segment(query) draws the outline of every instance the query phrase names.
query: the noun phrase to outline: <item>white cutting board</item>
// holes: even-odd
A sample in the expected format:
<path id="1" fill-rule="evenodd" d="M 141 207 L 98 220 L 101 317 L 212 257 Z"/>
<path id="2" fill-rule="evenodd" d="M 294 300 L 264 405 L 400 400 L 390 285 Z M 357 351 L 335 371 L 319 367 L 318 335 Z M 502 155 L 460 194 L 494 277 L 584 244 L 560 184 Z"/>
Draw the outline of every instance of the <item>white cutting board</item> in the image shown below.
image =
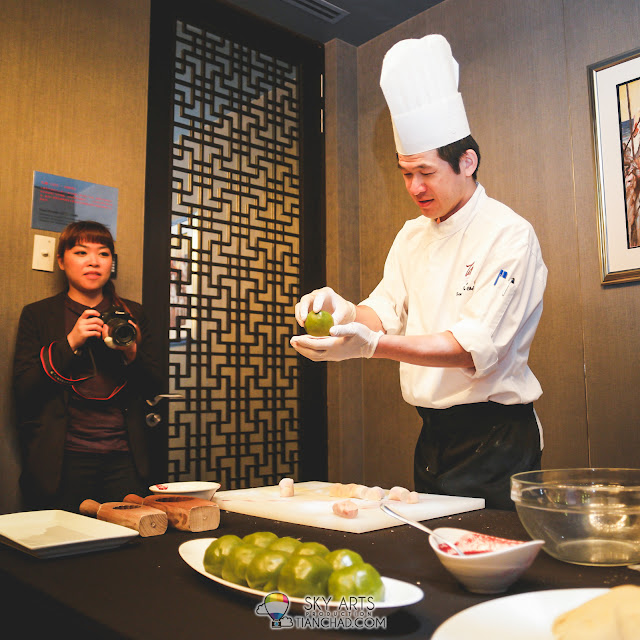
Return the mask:
<path id="1" fill-rule="evenodd" d="M 250 489 L 219 491 L 214 495 L 213 500 L 223 510 L 285 522 L 354 533 L 361 533 L 405 525 L 396 519 L 380 511 L 380 501 L 363 500 L 349 497 L 359 508 L 358 516 L 350 520 L 333 514 L 332 504 L 347 499 L 329 495 L 329 489 L 333 483 L 314 481 L 294 483 L 295 495 L 287 498 L 280 497 L 280 489 L 277 485 Z M 463 497 L 428 494 L 419 494 L 420 498 L 417 504 L 409 504 L 398 501 L 388 501 L 391 508 L 404 516 L 418 521 L 432 519 L 484 508 L 486 502 L 481 498 Z"/>

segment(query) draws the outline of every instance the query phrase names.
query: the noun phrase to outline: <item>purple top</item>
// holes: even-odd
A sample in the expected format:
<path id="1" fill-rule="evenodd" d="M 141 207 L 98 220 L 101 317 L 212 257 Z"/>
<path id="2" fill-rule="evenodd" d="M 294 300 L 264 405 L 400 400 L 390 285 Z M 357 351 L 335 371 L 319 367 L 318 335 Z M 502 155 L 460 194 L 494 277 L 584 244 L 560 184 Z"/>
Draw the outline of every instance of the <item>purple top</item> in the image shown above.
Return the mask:
<path id="1" fill-rule="evenodd" d="M 95 362 L 96 375 L 74 385 L 78 393 L 71 392 L 68 407 L 70 418 L 66 436 L 65 449 L 70 451 L 83 452 L 106 453 L 116 451 L 128 451 L 127 433 L 119 393 L 107 400 L 117 387 L 122 384 L 125 364 L 121 353 L 106 346 L 102 339 L 91 337 L 79 351 L 76 357 L 73 374 L 74 379 L 89 375 L 95 372 L 89 349 Z M 90 308 L 72 300 L 67 296 L 65 303 L 65 330 L 69 333 L 84 310 Z M 94 309 L 102 313 L 111 306 L 111 300 L 105 297 Z"/>

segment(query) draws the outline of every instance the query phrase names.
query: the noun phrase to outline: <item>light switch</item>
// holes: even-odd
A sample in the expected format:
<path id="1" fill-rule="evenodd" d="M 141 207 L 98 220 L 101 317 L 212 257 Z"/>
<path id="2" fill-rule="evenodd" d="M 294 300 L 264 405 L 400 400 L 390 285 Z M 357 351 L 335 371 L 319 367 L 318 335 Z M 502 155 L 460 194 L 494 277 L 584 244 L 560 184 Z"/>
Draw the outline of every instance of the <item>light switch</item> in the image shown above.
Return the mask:
<path id="1" fill-rule="evenodd" d="M 54 267 L 55 243 L 55 238 L 53 237 L 38 235 L 34 235 L 34 249 L 32 265 L 32 269 L 36 270 L 52 272 Z"/>

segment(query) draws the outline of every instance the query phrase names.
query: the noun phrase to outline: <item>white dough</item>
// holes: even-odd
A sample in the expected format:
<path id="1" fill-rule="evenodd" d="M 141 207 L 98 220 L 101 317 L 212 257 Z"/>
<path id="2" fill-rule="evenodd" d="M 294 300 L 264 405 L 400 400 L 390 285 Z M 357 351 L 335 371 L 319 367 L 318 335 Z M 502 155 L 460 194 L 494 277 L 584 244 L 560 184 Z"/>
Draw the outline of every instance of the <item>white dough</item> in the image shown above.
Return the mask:
<path id="1" fill-rule="evenodd" d="M 333 513 L 341 517 L 351 519 L 355 518 L 358 514 L 358 508 L 356 504 L 350 500 L 345 500 L 343 501 L 334 503 L 332 507 Z"/>
<path id="2" fill-rule="evenodd" d="M 352 493 L 356 485 L 354 483 L 350 483 L 342 486 L 340 491 L 339 496 L 347 498 L 352 497 Z"/>
<path id="3" fill-rule="evenodd" d="M 329 495 L 333 497 L 336 497 L 341 495 L 341 490 L 343 485 L 340 483 L 334 483 L 330 486 L 329 491 Z"/>
<path id="4" fill-rule="evenodd" d="M 379 501 L 383 499 L 385 494 L 384 490 L 378 486 L 368 488 L 364 495 L 364 499 L 368 500 Z"/>
<path id="5" fill-rule="evenodd" d="M 290 497 L 294 496 L 294 482 L 292 478 L 284 478 L 279 482 L 280 492 L 280 497 Z"/>
<path id="6" fill-rule="evenodd" d="M 419 503 L 419 493 L 415 491 L 411 491 L 408 496 L 406 502 L 410 504 L 415 504 Z"/>
<path id="7" fill-rule="evenodd" d="M 364 485 L 358 484 L 359 485 L 355 485 L 355 487 L 352 493 L 351 497 L 352 497 L 360 499 L 364 499 L 365 494 L 368 489 L 368 487 Z"/>
<path id="8" fill-rule="evenodd" d="M 400 501 L 407 502 L 410 493 L 408 489 L 398 486 L 393 486 L 389 492 L 388 499 Z"/>

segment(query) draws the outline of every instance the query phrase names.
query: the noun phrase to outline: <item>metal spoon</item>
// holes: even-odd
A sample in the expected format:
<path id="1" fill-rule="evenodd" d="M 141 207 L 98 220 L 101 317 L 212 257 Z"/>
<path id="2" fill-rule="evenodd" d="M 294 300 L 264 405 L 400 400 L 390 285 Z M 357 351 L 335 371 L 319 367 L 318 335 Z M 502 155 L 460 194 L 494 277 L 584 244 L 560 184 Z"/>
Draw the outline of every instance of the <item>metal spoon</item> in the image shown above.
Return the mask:
<path id="1" fill-rule="evenodd" d="M 383 512 L 399 520 L 424 532 L 434 536 L 435 539 L 449 546 L 460 556 L 464 556 L 464 553 L 457 548 L 454 544 L 442 536 L 439 535 L 430 529 L 418 522 L 407 518 L 397 513 L 388 507 L 385 503 L 381 503 L 380 508 Z"/>

